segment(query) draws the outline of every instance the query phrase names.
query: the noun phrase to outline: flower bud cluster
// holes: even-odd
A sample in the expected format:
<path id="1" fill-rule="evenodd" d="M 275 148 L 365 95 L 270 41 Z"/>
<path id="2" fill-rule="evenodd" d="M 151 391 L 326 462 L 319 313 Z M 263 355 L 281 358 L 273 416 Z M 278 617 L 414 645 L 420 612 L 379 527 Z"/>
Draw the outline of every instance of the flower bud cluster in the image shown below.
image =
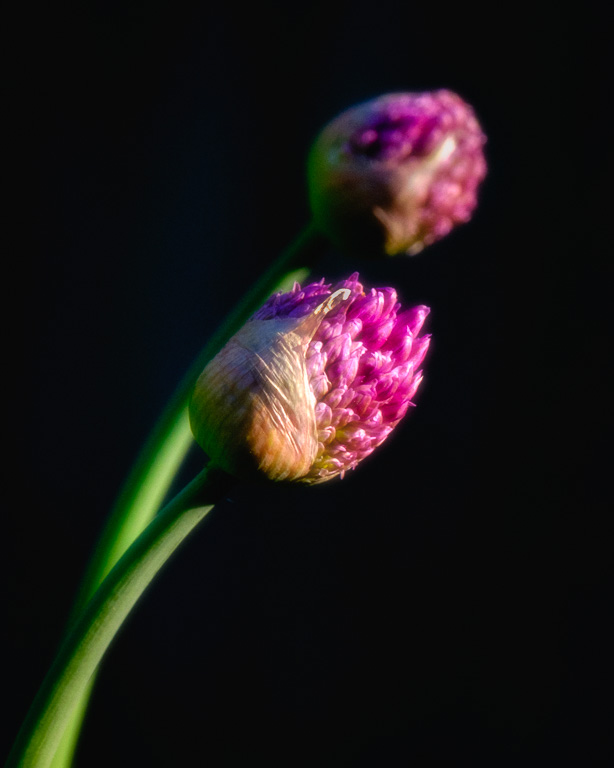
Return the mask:
<path id="1" fill-rule="evenodd" d="M 402 310 L 394 288 L 364 289 L 356 272 L 333 287 L 322 280 L 272 296 L 204 369 L 196 384 L 190 404 L 190 425 L 197 441 L 219 467 L 238 477 L 316 484 L 344 474 L 355 467 L 383 443 L 408 410 L 422 379 L 420 368 L 431 337 L 419 334 L 429 310 L 424 305 Z M 487 172 L 483 149 L 486 139 L 471 107 L 449 89 L 430 93 L 390 93 L 346 110 L 325 127 L 312 146 L 307 164 L 309 199 L 315 228 L 342 250 L 352 255 L 415 254 L 448 234 L 458 224 L 469 221 L 476 206 L 479 187 Z"/>
<path id="2" fill-rule="evenodd" d="M 272 296 L 201 374 L 195 388 L 190 408 L 192 429 L 199 444 L 224 470 L 241 477 L 263 476 L 273 480 L 295 480 L 310 484 L 323 482 L 354 468 L 387 438 L 409 408 L 422 378 L 419 367 L 427 351 L 430 337 L 418 335 L 429 310 L 422 305 L 402 311 L 395 289 L 388 288 L 364 290 L 356 273 L 332 287 L 322 281 Z"/>
<path id="3" fill-rule="evenodd" d="M 483 152 L 485 137 L 471 107 L 456 94 L 447 89 L 433 92 L 388 94 L 348 109 L 326 126 L 313 144 L 308 163 L 308 179 L 310 202 L 315 223 L 339 248 L 353 253 L 394 255 L 402 253 L 414 254 L 448 234 L 455 226 L 470 219 L 477 202 L 477 190 L 486 173 L 486 164 Z"/>

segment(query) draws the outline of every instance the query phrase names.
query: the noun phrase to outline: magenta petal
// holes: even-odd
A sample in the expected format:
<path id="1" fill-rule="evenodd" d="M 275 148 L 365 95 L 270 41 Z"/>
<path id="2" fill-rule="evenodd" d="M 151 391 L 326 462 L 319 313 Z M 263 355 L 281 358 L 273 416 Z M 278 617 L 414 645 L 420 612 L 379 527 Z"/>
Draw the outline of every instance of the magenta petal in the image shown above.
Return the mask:
<path id="1" fill-rule="evenodd" d="M 419 373 L 413 380 L 409 389 L 407 393 L 407 397 L 411 400 L 417 391 L 423 378 L 422 373 Z"/>
<path id="2" fill-rule="evenodd" d="M 393 403 L 382 406 L 381 410 L 384 419 L 388 422 L 398 422 L 406 413 L 409 406 L 409 401 L 403 401 L 405 402 Z"/>
<path id="3" fill-rule="evenodd" d="M 399 314 L 397 322 L 406 324 L 413 336 L 417 335 L 430 311 L 428 307 L 421 305 L 419 305 Z"/>
<path id="4" fill-rule="evenodd" d="M 388 320 L 384 320 L 376 325 L 375 324 L 361 334 L 361 342 L 370 350 L 376 350 L 381 348 L 387 340 L 396 322 L 395 318 L 389 318 Z"/>
<path id="5" fill-rule="evenodd" d="M 315 411 L 317 428 L 320 429 L 330 426 L 333 418 L 333 410 L 325 402 L 320 401 L 316 404 Z"/>
<path id="6" fill-rule="evenodd" d="M 338 360 L 342 361 L 347 360 L 350 355 L 352 342 L 351 338 L 349 334 L 341 333 L 341 334 L 331 338 L 324 344 L 323 351 L 327 358 L 328 364 L 329 366 Z"/>
<path id="7" fill-rule="evenodd" d="M 358 368 L 359 360 L 355 357 L 351 357 L 346 360 L 340 360 L 327 367 L 327 371 L 331 382 L 334 386 L 347 387 L 354 381 Z"/>
<path id="8" fill-rule="evenodd" d="M 417 340 L 412 351 L 412 355 L 411 360 L 415 369 L 417 368 L 423 360 L 428 350 L 431 338 L 431 335 L 426 335 Z"/>
<path id="9" fill-rule="evenodd" d="M 317 403 L 319 401 L 325 397 L 329 390 L 331 385 L 326 372 L 324 372 L 319 375 L 314 377 L 310 381 L 310 386 Z"/>

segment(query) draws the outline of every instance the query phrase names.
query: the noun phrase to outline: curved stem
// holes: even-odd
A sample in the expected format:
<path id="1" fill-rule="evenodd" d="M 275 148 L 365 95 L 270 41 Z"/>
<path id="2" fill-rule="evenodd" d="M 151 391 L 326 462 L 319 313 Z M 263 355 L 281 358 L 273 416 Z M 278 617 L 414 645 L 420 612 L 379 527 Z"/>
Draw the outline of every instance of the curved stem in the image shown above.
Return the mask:
<path id="1" fill-rule="evenodd" d="M 8 760 L 7 768 L 47 768 L 51 763 L 61 738 L 72 717 L 74 708 L 86 690 L 99 663 L 119 628 L 141 595 L 166 561 L 184 539 L 227 492 L 232 482 L 230 477 L 215 468 L 207 468 L 165 507 L 163 511 L 154 519 L 113 568 L 72 628 L 60 650 L 29 712 Z"/>
<path id="2" fill-rule="evenodd" d="M 310 224 L 267 270 L 229 314 L 208 342 L 180 383 L 145 444 L 121 490 L 84 577 L 71 616 L 72 622 L 124 552 L 146 527 L 162 503 L 175 477 L 193 442 L 188 420 L 187 405 L 194 382 L 206 364 L 271 294 L 277 290 L 289 290 L 295 280 L 303 282 L 309 275 L 311 266 L 316 263 L 327 241 Z M 90 683 L 83 691 L 75 708 L 73 718 L 60 743 L 53 761 L 53 768 L 69 768 L 95 680 L 93 676 Z"/>
<path id="3" fill-rule="evenodd" d="M 212 336 L 180 383 L 144 446 L 118 497 L 82 584 L 75 607 L 76 613 L 91 595 L 127 546 L 144 528 L 160 506 L 180 465 L 193 442 L 188 422 L 187 405 L 195 381 L 204 367 L 229 339 L 275 290 L 283 290 L 296 279 L 305 279 L 309 274 L 310 268 L 320 255 L 325 239 L 310 224 L 286 251 L 269 268 L 227 316 L 224 321 Z"/>

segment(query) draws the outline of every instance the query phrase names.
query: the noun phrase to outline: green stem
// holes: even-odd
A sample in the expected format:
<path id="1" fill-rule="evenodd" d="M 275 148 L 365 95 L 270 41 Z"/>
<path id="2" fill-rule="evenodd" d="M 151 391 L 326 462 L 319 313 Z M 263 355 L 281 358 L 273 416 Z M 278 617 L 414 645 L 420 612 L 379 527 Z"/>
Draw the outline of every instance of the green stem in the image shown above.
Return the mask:
<path id="1" fill-rule="evenodd" d="M 180 383 L 142 450 L 118 497 L 82 584 L 75 608 L 76 614 L 84 605 L 121 554 L 150 521 L 162 502 L 179 467 L 193 442 L 188 422 L 187 405 L 195 380 L 205 366 L 229 339 L 275 290 L 287 289 L 295 279 L 304 280 L 309 274 L 311 265 L 316 261 L 322 250 L 324 239 L 310 224 L 295 241 L 269 268 L 228 315 L 210 339 Z"/>
<path id="2" fill-rule="evenodd" d="M 110 572 L 73 626 L 59 652 L 30 710 L 10 755 L 6 768 L 49 768 L 59 743 L 72 718 L 74 709 L 88 687 L 96 669 L 113 638 L 136 602 L 160 569 L 183 540 L 227 492 L 232 482 L 230 477 L 215 468 L 207 468 L 165 507 L 131 546 Z"/>
<path id="3" fill-rule="evenodd" d="M 309 276 L 310 268 L 320 256 L 326 241 L 310 224 L 269 268 L 228 315 L 206 345 L 179 385 L 143 448 L 116 501 L 82 583 L 71 617 L 73 621 L 120 557 L 146 527 L 164 500 L 175 477 L 193 442 L 187 415 L 187 404 L 194 382 L 206 364 L 259 306 L 276 290 L 288 290 L 295 280 L 302 281 Z M 69 768 L 95 680 L 93 676 L 75 708 L 73 719 L 59 745 L 52 768 Z"/>

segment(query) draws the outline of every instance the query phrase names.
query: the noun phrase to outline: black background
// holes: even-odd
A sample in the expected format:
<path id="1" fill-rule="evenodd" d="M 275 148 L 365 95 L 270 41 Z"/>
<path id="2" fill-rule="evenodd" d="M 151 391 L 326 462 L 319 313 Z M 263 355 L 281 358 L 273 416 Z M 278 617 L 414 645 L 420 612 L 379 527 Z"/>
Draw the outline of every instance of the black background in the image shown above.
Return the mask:
<path id="1" fill-rule="evenodd" d="M 428 303 L 433 340 L 417 407 L 381 450 L 343 480 L 315 488 L 236 489 L 210 516 L 166 567 L 126 623 L 103 665 L 76 763 L 80 766 L 269 765 L 273 766 L 546 765 L 567 758 L 591 766 L 611 751 L 607 568 L 609 546 L 606 357 L 611 249 L 605 162 L 612 135 L 607 116 L 607 49 L 602 21 L 587 4 L 569 13 L 546 1 L 501 10 L 364 2 L 187 6 L 134 1 L 30 6 L 8 20 L 8 188 L 5 269 L 5 492 L 3 582 L 7 590 L 3 696 L 11 711 L 3 718 L 3 752 L 7 750 L 54 653 L 75 591 L 106 514 L 144 438 L 177 382 L 221 317 L 309 220 L 303 170 L 308 147 L 322 125 L 351 104 L 388 91 L 452 88 L 473 104 L 487 134 L 489 173 L 474 220 L 414 259 L 363 262 L 329 251 L 323 274 L 334 280 L 358 268 L 366 284 L 396 286 L 405 303 Z M 195 475 L 204 457 L 194 450 L 182 479 Z"/>

